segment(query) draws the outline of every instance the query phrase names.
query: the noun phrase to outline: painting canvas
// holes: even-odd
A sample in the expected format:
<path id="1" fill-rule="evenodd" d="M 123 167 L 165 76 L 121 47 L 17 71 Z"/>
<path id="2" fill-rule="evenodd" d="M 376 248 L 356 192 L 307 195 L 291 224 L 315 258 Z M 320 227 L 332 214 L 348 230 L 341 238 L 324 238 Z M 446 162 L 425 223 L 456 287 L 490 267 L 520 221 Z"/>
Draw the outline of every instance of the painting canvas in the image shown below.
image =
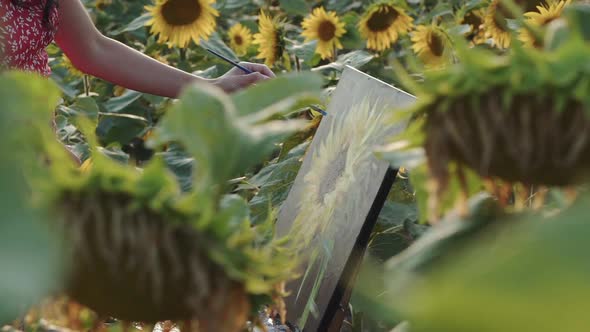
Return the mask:
<path id="1" fill-rule="evenodd" d="M 407 107 L 416 100 L 413 96 L 361 72 L 347 66 L 333 95 L 325 116 L 310 147 L 293 187 L 279 213 L 277 231 L 279 236 L 289 234 L 299 241 L 304 252 L 301 270 L 302 278 L 288 285 L 289 296 L 287 300 L 288 320 L 311 332 L 326 328 L 325 313 L 329 308 L 339 304 L 357 266 L 363 251 L 362 234 L 374 225 L 396 173 L 391 171 L 387 162 L 377 159 L 373 153 L 373 148 L 384 143 L 387 138 L 404 130 L 403 125 L 389 127 L 384 120 L 387 114 L 393 109 Z M 308 310 L 314 308 L 313 313 Z"/>

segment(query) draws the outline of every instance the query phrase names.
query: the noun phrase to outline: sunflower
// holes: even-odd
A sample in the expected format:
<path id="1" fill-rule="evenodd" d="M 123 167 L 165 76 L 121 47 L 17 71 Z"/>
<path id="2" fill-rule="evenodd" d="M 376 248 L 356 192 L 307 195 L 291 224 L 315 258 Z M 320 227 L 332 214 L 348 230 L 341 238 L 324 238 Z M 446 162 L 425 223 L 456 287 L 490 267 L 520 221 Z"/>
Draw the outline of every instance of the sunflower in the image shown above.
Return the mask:
<path id="1" fill-rule="evenodd" d="M 332 222 L 363 209 L 357 205 L 364 201 L 358 196 L 366 192 L 371 179 L 371 170 L 376 168 L 376 160 L 372 150 L 385 142 L 390 128 L 384 120 L 384 112 L 373 103 L 366 100 L 349 109 L 346 114 L 340 114 L 333 120 L 329 133 L 312 153 L 309 171 L 304 177 L 301 201 L 302 208 L 295 219 L 292 233 L 294 241 L 300 245 L 305 246 L 316 237 L 335 232 Z"/>
<path id="2" fill-rule="evenodd" d="M 98 10 L 102 10 L 101 11 L 105 9 L 112 4 L 112 0 L 96 0 L 95 2 L 95 6 Z"/>
<path id="3" fill-rule="evenodd" d="M 470 31 L 466 36 L 468 40 L 470 40 L 473 45 L 477 45 L 485 43 L 486 39 L 485 34 L 483 27 L 485 12 L 480 9 L 470 11 L 466 14 L 463 17 L 459 23 L 461 24 L 465 24 L 470 26 Z"/>
<path id="4" fill-rule="evenodd" d="M 404 10 L 390 2 L 382 2 L 371 5 L 364 14 L 360 20 L 359 25 L 359 30 L 363 38 L 367 39 L 367 48 L 378 51 L 382 51 L 387 49 L 398 40 L 399 36 L 409 32 L 413 26 L 413 18 L 406 14 Z"/>
<path id="5" fill-rule="evenodd" d="M 492 0 L 492 2 L 488 8 L 484 20 L 484 29 L 486 38 L 491 38 L 493 45 L 499 48 L 508 48 L 511 43 L 511 30 L 508 26 L 507 19 L 515 19 L 505 7 L 500 0 Z M 523 0 L 514 2 L 526 11 L 534 10 L 537 5 L 541 3 L 541 1 L 526 0 Z"/>
<path id="6" fill-rule="evenodd" d="M 542 27 L 561 17 L 561 14 L 565 6 L 570 4 L 571 0 L 564 1 L 560 1 L 547 5 L 537 6 L 537 12 L 528 12 L 524 14 L 527 17 L 526 22 L 534 26 Z M 524 28 L 519 31 L 519 39 L 526 45 L 531 47 L 536 46 L 537 48 L 541 44 L 530 31 Z"/>
<path id="7" fill-rule="evenodd" d="M 145 8 L 153 17 L 145 24 L 151 27 L 151 34 L 159 35 L 158 42 L 164 43 L 167 42 L 170 46 L 186 47 L 191 39 L 198 45 L 201 39 L 207 40 L 214 31 L 216 26 L 215 17 L 219 15 L 218 11 L 212 7 L 216 0 L 156 0 L 155 6 L 146 6 Z"/>
<path id="8" fill-rule="evenodd" d="M 272 67 L 277 60 L 281 57 L 283 51 L 282 30 L 279 21 L 275 18 L 273 18 L 262 11 L 260 12 L 259 19 L 259 33 L 255 34 L 253 43 L 259 46 L 259 53 L 256 58 L 259 59 L 264 59 L 267 66 Z"/>
<path id="9" fill-rule="evenodd" d="M 449 40 L 445 32 L 439 27 L 432 25 L 427 26 L 419 25 L 410 40 L 413 42 L 412 49 L 428 67 L 438 67 L 443 65 L 447 62 L 449 58 L 448 56 Z"/>
<path id="10" fill-rule="evenodd" d="M 248 49 L 252 43 L 252 34 L 250 30 L 246 27 L 239 23 L 237 23 L 229 29 L 228 34 L 230 42 L 230 47 L 235 51 L 238 56 L 243 56 L 247 54 Z"/>
<path id="11" fill-rule="evenodd" d="M 334 50 L 343 48 L 340 39 L 346 32 L 345 28 L 345 23 L 340 21 L 335 12 L 326 12 L 322 6 L 318 8 L 314 9 L 313 13 L 303 21 L 302 26 L 304 30 L 302 34 L 305 38 L 306 42 L 314 40 L 318 41 L 316 53 L 320 55 L 322 59 L 328 59 L 334 55 Z"/>

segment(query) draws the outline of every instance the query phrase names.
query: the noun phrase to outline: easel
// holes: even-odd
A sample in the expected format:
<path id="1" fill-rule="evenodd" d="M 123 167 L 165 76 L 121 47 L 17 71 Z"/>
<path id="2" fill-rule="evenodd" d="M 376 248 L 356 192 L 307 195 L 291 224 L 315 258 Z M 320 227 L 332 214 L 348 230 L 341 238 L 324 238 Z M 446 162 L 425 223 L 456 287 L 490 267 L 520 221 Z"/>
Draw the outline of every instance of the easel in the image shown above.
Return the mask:
<path id="1" fill-rule="evenodd" d="M 335 254 L 330 257 L 326 274 L 319 287 L 315 301 L 317 308 L 317 316 L 310 316 L 304 326 L 298 326 L 306 332 L 319 331 L 339 332 L 345 317 L 345 312 L 351 297 L 354 283 L 367 247 L 371 233 L 397 175 L 397 171 L 390 168 L 388 164 L 375 158 L 371 169 L 370 184 L 360 195 L 363 199 L 360 210 L 355 212 L 348 220 L 333 220 L 342 224 L 334 238 Z M 348 66 L 344 71 L 327 110 L 328 116 L 323 119 L 308 153 L 310 155 L 330 131 L 330 124 L 339 116 L 345 116 L 357 102 L 364 99 L 377 100 L 385 106 L 395 109 L 407 106 L 415 101 L 415 97 Z M 306 157 L 288 198 L 281 208 L 277 225 L 277 235 L 282 236 L 288 233 L 300 208 L 298 202 L 304 193 L 302 189 L 303 178 L 310 168 L 310 159 Z M 308 278 L 304 283 L 300 280 L 287 285 L 292 295 L 286 299 L 288 312 L 287 320 L 294 323 L 300 318 L 307 305 L 305 298 L 309 298 L 313 287 Z M 391 129 L 392 134 L 401 132 L 404 128 L 401 126 Z M 293 295 L 300 290 L 299 298 Z"/>

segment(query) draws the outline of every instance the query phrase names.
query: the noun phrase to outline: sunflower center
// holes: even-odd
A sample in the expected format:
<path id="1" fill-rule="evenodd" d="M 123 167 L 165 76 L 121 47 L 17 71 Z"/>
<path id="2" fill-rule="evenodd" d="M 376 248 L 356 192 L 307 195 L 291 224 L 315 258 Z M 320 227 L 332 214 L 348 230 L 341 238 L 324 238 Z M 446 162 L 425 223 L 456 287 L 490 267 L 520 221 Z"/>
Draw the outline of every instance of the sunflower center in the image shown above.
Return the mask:
<path id="1" fill-rule="evenodd" d="M 199 1 L 200 0 L 169 0 L 162 5 L 162 15 L 166 22 L 171 25 L 174 26 L 188 25 L 194 22 L 200 17 L 203 10 Z"/>
<path id="2" fill-rule="evenodd" d="M 318 30 L 318 35 L 320 40 L 325 41 L 331 41 L 335 36 L 336 31 L 336 27 L 332 22 L 325 20 L 320 23 Z"/>
<path id="3" fill-rule="evenodd" d="M 237 34 L 234 38 L 234 41 L 236 45 L 241 45 L 243 44 L 243 40 L 242 36 L 238 35 Z"/>
<path id="4" fill-rule="evenodd" d="M 323 204 L 324 196 L 334 191 L 337 183 L 342 176 L 345 170 L 347 161 L 347 153 L 346 149 L 343 149 L 332 162 L 329 166 L 330 168 L 329 172 L 322 178 L 319 184 L 318 193 L 318 202 Z"/>
<path id="5" fill-rule="evenodd" d="M 367 22 L 367 26 L 370 31 L 377 32 L 384 31 L 390 28 L 392 24 L 396 21 L 399 16 L 398 11 L 391 7 L 385 6 L 378 11 L 372 14 Z"/>
<path id="6" fill-rule="evenodd" d="M 442 55 L 444 51 L 444 44 L 442 38 L 436 33 L 433 32 L 428 35 L 428 39 L 427 42 L 430 49 L 432 53 L 433 54 L 438 57 L 442 56 Z"/>

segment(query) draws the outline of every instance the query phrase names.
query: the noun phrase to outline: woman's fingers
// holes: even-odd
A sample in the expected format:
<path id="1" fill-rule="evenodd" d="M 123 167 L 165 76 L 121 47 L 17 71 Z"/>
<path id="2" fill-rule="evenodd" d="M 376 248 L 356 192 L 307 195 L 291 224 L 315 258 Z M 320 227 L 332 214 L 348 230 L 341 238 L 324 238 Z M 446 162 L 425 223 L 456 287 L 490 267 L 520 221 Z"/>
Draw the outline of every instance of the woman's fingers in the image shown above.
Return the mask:
<path id="1" fill-rule="evenodd" d="M 252 63 L 246 62 L 240 62 L 240 66 L 241 65 L 255 72 L 261 73 L 262 74 L 270 78 L 273 78 L 277 76 L 274 73 L 270 68 L 263 64 Z"/>

